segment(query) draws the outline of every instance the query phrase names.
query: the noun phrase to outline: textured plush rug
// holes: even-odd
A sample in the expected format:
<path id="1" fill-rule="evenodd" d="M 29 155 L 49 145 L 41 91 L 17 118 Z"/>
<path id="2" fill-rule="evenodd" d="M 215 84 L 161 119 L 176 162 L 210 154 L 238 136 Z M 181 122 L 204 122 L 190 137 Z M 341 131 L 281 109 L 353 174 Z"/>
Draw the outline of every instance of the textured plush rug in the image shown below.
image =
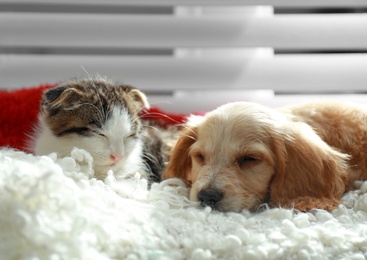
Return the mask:
<path id="1" fill-rule="evenodd" d="M 131 182 L 117 183 L 111 175 L 103 182 L 91 178 L 91 157 L 85 151 L 73 150 L 72 157 L 60 159 L 54 155 L 39 157 L 12 150 L 2 149 L 0 153 L 0 253 L 1 259 L 365 259 L 367 255 L 367 182 L 359 183 L 360 188 L 345 195 L 342 206 L 332 212 L 317 210 L 307 213 L 301 213 L 286 209 L 265 209 L 261 212 L 222 213 L 198 208 L 186 198 L 188 190 L 179 180 L 173 179 L 152 186 L 152 190 L 147 190 L 147 183 L 138 176 Z"/>

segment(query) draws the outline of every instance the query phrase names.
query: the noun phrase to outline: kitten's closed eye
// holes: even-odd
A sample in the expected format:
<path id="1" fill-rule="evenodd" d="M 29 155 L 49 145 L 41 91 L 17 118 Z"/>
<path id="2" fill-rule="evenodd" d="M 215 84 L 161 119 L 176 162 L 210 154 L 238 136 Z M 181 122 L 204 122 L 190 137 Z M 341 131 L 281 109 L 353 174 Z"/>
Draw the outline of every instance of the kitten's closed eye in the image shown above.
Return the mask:
<path id="1" fill-rule="evenodd" d="M 71 134 L 76 134 L 80 136 L 89 136 L 91 134 L 91 130 L 89 128 L 85 127 L 74 127 L 67 129 L 59 133 L 57 133 L 57 136 L 60 137 Z"/>
<path id="2" fill-rule="evenodd" d="M 127 136 L 122 139 L 125 140 L 126 140 L 130 138 L 134 138 L 132 139 L 138 138 L 138 137 L 137 133 L 134 132 L 127 135 Z M 109 136 L 107 134 L 97 131 L 92 131 L 94 132 L 100 136 L 104 138 L 109 139 Z"/>
<path id="3" fill-rule="evenodd" d="M 129 133 L 126 137 L 126 139 L 131 138 L 137 138 L 138 136 L 139 135 L 135 132 L 133 132 Z"/>
<path id="4" fill-rule="evenodd" d="M 56 134 L 60 137 L 68 135 L 75 134 L 79 136 L 83 136 L 87 137 L 96 134 L 101 136 L 107 138 L 107 136 L 101 132 L 93 126 L 87 126 L 83 127 L 71 127 Z"/>

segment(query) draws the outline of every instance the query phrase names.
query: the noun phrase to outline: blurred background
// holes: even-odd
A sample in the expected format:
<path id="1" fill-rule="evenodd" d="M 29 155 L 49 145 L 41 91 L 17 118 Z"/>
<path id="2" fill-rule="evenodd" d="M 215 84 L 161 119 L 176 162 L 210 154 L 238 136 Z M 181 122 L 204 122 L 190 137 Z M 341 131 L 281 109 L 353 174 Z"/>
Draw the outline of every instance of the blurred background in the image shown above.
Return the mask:
<path id="1" fill-rule="evenodd" d="M 0 0 L 0 89 L 10 90 L 37 86 L 44 83 L 55 83 L 74 78 L 100 75 L 122 83 L 133 85 L 147 93 L 151 104 L 172 113 L 206 112 L 222 104 L 233 101 L 252 101 L 273 107 L 307 101 L 333 99 L 362 103 L 367 103 L 367 0 L 299 0 L 295 1 L 279 0 L 126 0 L 40 0 L 36 1 Z"/>

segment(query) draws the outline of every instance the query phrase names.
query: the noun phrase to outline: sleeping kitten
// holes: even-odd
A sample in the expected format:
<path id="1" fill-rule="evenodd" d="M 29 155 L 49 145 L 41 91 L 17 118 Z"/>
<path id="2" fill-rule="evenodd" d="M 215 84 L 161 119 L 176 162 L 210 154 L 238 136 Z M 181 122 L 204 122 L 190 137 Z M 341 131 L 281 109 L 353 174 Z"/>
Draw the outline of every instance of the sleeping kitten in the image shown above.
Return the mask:
<path id="1" fill-rule="evenodd" d="M 41 112 L 39 116 L 39 122 L 32 139 L 32 152 L 38 155 L 45 155 L 56 151 L 61 156 L 68 156 L 74 147 L 86 150 L 92 155 L 94 163 L 94 173 L 96 178 L 102 179 L 106 177 L 108 170 L 112 169 L 117 179 L 133 176 L 137 171 L 151 182 L 160 180 L 160 174 L 163 169 L 164 161 L 162 149 L 162 141 L 157 130 L 151 127 L 145 126 L 139 116 L 141 110 L 149 107 L 146 97 L 143 93 L 132 87 L 124 85 L 117 85 L 103 79 L 85 79 L 66 82 L 44 92 L 41 103 Z"/>

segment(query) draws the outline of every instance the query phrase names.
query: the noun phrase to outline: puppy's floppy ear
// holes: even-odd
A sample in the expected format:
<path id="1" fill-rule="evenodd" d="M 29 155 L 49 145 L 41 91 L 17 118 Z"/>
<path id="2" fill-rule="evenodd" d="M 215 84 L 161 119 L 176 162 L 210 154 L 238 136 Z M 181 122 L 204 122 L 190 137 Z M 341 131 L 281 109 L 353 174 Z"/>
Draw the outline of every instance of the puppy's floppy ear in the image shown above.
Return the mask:
<path id="1" fill-rule="evenodd" d="M 294 207 L 299 210 L 303 211 L 307 211 L 313 208 L 318 208 L 331 210 L 339 204 L 339 200 L 341 196 L 345 191 L 347 162 L 349 156 L 337 151 L 324 142 L 309 126 L 301 123 L 295 123 L 298 125 L 290 128 L 291 134 L 282 138 L 275 138 L 274 143 L 274 151 L 277 162 L 275 173 L 270 185 L 270 204 L 273 206 Z"/>
<path id="2" fill-rule="evenodd" d="M 190 127 L 183 131 L 180 136 L 176 144 L 172 150 L 170 159 L 168 165 L 163 174 L 163 179 L 174 178 L 178 178 L 182 179 L 189 185 L 191 185 L 191 170 L 192 164 L 191 159 L 189 156 L 189 151 L 191 146 L 196 142 L 197 134 L 197 127 Z"/>

